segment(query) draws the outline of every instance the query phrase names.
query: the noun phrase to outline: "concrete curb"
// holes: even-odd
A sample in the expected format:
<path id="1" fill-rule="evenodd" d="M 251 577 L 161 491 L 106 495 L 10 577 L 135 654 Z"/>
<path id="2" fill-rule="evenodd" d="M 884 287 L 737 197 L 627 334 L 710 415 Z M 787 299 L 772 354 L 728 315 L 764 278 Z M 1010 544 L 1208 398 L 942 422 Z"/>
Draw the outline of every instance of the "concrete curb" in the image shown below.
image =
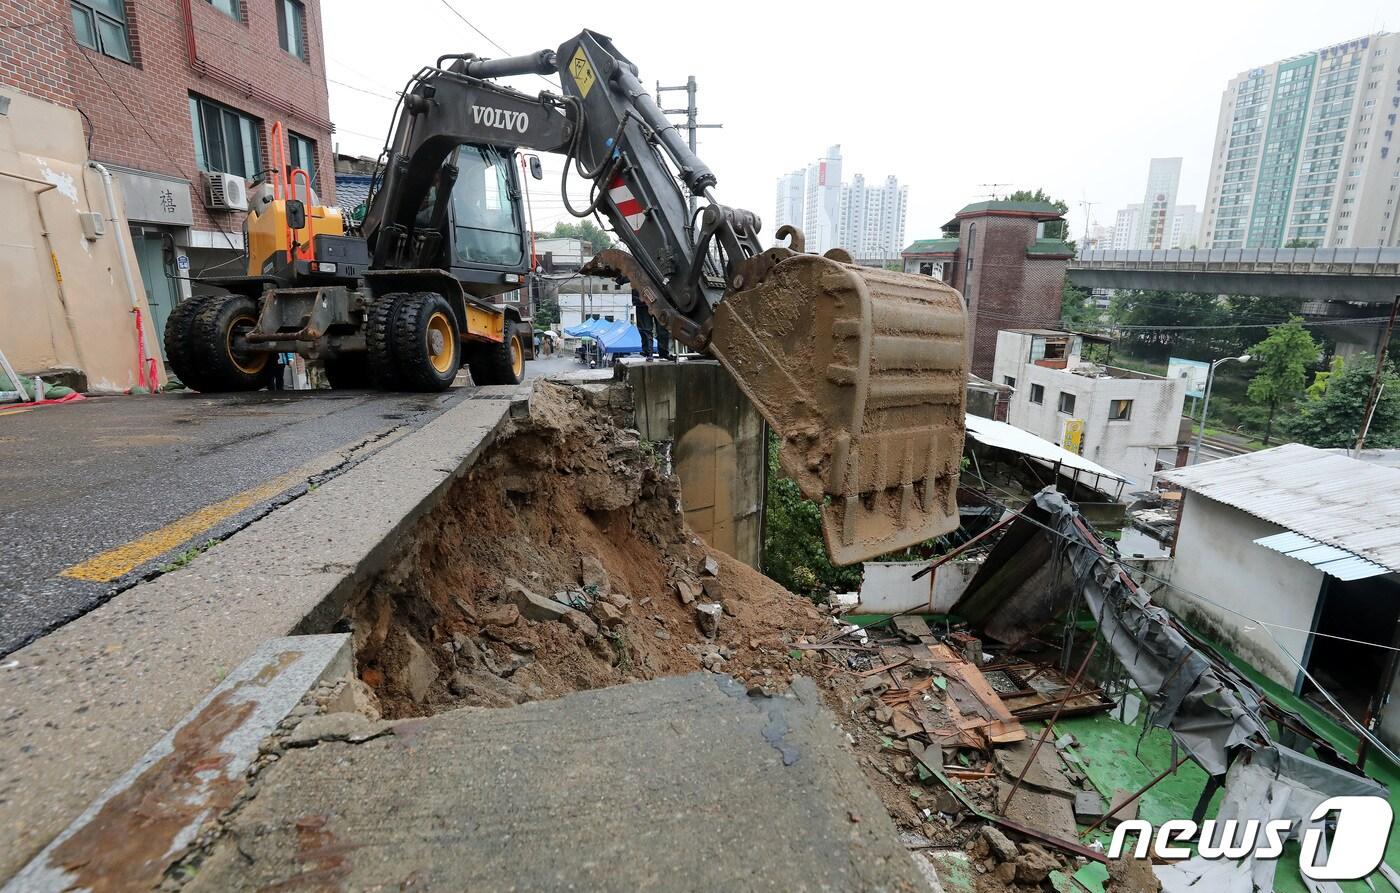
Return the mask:
<path id="1" fill-rule="evenodd" d="M 206 822 L 225 812 L 243 792 L 246 773 L 257 757 L 261 743 L 320 680 L 343 677 L 354 671 L 349 634 L 273 638 L 264 643 L 58 836 L 2 889 L 0 893 L 55 893 L 92 887 L 151 889 L 158 887 L 167 868 L 182 855 Z"/>
<path id="2" fill-rule="evenodd" d="M 325 631 L 364 583 L 382 570 L 419 519 L 437 505 L 452 484 L 493 441 L 514 402 L 528 396 L 530 385 L 482 388 L 423 427 L 231 537 L 180 570 L 127 590 L 101 607 L 11 655 L 0 666 L 0 879 L 8 878 L 54 838 L 228 674 L 269 638 Z"/>

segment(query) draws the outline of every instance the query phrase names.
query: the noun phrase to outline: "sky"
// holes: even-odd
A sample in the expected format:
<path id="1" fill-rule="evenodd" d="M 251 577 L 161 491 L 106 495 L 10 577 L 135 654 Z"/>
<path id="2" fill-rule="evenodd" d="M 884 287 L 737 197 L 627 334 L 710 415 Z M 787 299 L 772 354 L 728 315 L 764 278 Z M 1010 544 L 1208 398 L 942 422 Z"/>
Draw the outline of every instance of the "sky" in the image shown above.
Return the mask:
<path id="1" fill-rule="evenodd" d="M 327 69 L 337 151 L 375 157 L 383 143 L 396 95 L 413 72 L 445 53 L 470 52 L 489 57 L 520 53 L 557 46 L 586 27 L 606 34 L 640 69 L 643 84 L 680 84 L 695 75 L 700 120 L 723 128 L 700 131 L 699 154 L 718 177 L 718 201 L 751 210 L 765 221 L 763 241 L 771 235 L 777 177 L 813 162 L 831 144 L 841 144 L 844 180 L 860 172 L 871 182 L 892 173 L 911 189 L 905 241 L 935 236 L 962 205 L 1020 188 L 1041 188 L 1070 204 L 1071 233 L 1081 236 L 1088 212 L 1095 224 L 1112 225 L 1116 210 L 1142 198 L 1151 157 L 1184 158 L 1178 203 L 1202 205 L 1222 92 L 1231 77 L 1252 67 L 1400 25 L 1396 0 L 1270 0 L 1047 2 L 796 4 L 713 2 L 684 5 L 622 0 L 597 5 L 576 2 L 480 3 L 454 0 L 322 0 Z M 546 229 L 566 216 L 558 193 L 562 158 L 544 156 L 545 181 L 529 183 L 535 228 Z M 538 77 L 506 81 L 531 95 L 550 86 Z M 684 104 L 683 94 L 669 93 L 662 105 Z"/>

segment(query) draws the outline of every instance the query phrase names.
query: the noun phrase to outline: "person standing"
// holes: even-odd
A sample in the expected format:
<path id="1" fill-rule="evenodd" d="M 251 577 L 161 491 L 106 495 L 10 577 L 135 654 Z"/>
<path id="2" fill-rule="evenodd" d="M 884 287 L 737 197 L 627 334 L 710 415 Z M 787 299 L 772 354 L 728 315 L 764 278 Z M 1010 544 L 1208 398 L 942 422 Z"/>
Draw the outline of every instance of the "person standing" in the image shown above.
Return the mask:
<path id="1" fill-rule="evenodd" d="M 669 333 L 662 326 L 658 326 L 648 307 L 641 297 L 638 289 L 634 286 L 631 290 L 631 300 L 636 311 L 637 325 L 641 339 L 643 356 L 648 360 L 653 359 L 653 339 L 655 342 L 661 360 L 671 360 Z"/>

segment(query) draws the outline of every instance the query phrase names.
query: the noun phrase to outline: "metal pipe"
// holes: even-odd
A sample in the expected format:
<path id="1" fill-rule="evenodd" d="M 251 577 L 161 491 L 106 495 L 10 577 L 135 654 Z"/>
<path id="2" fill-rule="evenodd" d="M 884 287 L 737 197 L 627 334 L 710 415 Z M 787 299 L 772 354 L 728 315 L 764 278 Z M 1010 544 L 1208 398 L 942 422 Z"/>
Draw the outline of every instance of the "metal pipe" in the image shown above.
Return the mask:
<path id="1" fill-rule="evenodd" d="M 1030 768 L 1060 715 L 1066 703 L 1075 696 L 1080 680 L 1096 650 L 1099 641 L 1096 637 L 1091 644 L 1090 649 L 1070 682 L 1065 694 L 1058 700 L 1055 711 L 1050 719 L 1045 725 L 1022 769 L 1001 807 L 1001 813 L 1005 813 Z"/>
<path id="2" fill-rule="evenodd" d="M 1084 831 L 1079 834 L 1081 838 L 1086 837 L 1108 820 L 1129 805 L 1137 800 L 1153 787 L 1191 758 L 1191 754 L 1188 752 L 1178 759 L 1167 769 L 1162 772 L 1135 793 L 1108 811 Z"/>
<path id="3" fill-rule="evenodd" d="M 148 358 L 146 351 L 144 325 L 140 308 L 140 301 L 127 252 L 127 244 L 124 237 L 125 221 L 117 218 L 117 204 L 112 184 L 113 176 L 105 166 L 96 161 L 89 160 L 88 165 L 99 173 L 103 182 L 103 189 L 113 236 L 132 310 L 135 316 L 137 325 L 138 359 L 138 382 L 146 382 Z M 151 390 L 155 389 L 156 381 L 152 380 L 149 384 Z"/>
<path id="4" fill-rule="evenodd" d="M 471 77 L 486 79 L 532 74 L 547 75 L 558 73 L 557 56 L 554 50 L 545 49 L 531 54 L 493 59 L 477 59 L 465 60 L 461 72 Z"/>

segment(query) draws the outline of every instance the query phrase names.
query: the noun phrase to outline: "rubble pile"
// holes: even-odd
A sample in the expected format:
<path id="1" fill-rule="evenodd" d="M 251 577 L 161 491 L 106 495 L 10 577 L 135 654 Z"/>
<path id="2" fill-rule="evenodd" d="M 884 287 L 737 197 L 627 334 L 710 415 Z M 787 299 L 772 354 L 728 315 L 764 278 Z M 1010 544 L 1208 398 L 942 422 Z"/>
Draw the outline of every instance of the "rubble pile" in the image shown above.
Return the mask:
<path id="1" fill-rule="evenodd" d="M 819 609 L 738 561 L 709 549 L 685 526 L 677 486 L 662 451 L 628 427 L 624 387 L 541 382 L 485 455 L 415 532 L 410 550 L 358 598 L 348 611 L 361 678 L 376 694 L 387 717 L 420 716 L 460 706 L 500 707 L 577 691 L 704 669 L 731 675 L 759 690 L 784 690 L 802 662 L 793 647 L 831 626 Z"/>

